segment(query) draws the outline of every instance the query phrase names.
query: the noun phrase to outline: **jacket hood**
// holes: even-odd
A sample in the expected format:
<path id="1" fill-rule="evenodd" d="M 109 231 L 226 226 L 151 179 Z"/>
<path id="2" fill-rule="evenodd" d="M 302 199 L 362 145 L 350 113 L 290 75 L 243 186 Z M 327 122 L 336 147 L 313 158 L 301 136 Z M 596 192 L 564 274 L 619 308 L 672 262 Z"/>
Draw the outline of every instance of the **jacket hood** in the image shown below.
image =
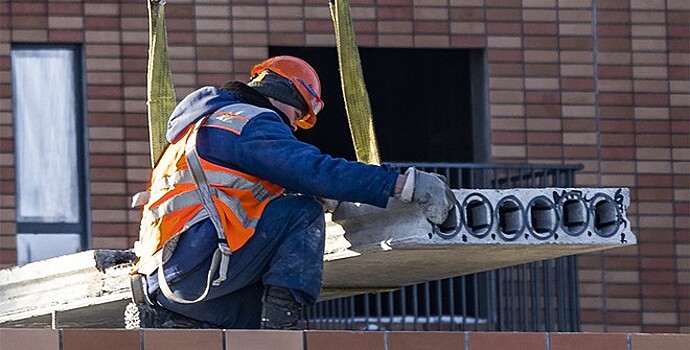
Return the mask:
<path id="1" fill-rule="evenodd" d="M 166 137 L 167 141 L 171 143 L 178 138 L 183 131 L 190 125 L 194 123 L 203 117 L 229 104 L 238 102 L 237 94 L 231 92 L 225 91 L 213 86 L 205 86 L 191 93 L 182 100 L 175 108 L 171 114 L 167 124 Z"/>

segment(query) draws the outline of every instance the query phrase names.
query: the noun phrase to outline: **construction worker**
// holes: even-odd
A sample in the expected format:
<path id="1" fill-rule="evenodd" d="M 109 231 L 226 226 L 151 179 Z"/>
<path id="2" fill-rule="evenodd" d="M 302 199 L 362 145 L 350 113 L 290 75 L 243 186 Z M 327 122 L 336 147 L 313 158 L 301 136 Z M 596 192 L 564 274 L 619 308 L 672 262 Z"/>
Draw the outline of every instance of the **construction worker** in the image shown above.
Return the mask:
<path id="1" fill-rule="evenodd" d="M 455 203 L 453 193 L 438 176 L 411 168 L 403 175 L 391 167 L 368 165 L 328 156 L 315 147 L 297 140 L 291 132 L 313 127 L 324 104 L 320 97 L 321 87 L 317 74 L 311 66 L 299 58 L 288 56 L 276 56 L 253 67 L 249 83 L 229 82 L 220 87 L 204 87 L 191 93 L 180 102 L 169 118 L 166 138 L 170 144 L 153 171 L 149 191 L 142 193 L 138 200 L 143 206 L 140 237 L 135 250 L 139 258 L 136 267 L 137 276 L 143 276 L 142 288 L 133 292 L 144 297 L 136 310 L 141 327 L 180 327 L 298 329 L 301 305 L 315 303 L 321 288 L 324 246 L 324 204 L 351 201 L 385 207 L 391 197 L 419 204 L 427 218 L 435 224 L 442 224 Z"/>

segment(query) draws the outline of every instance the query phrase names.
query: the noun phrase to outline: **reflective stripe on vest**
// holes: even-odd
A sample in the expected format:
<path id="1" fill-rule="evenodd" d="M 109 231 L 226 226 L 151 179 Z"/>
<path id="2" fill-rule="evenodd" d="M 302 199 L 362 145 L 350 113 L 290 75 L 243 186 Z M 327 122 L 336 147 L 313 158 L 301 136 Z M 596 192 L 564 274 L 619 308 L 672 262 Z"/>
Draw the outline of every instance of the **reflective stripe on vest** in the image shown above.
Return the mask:
<path id="1" fill-rule="evenodd" d="M 200 127 L 212 127 L 224 129 L 239 135 L 248 121 L 255 116 L 270 110 L 246 104 L 234 104 L 222 108 L 199 121 L 194 125 L 188 126 L 184 136 L 175 143 L 169 145 L 152 174 L 150 189 L 151 195 L 143 210 L 141 224 L 139 245 L 136 252 L 140 258 L 139 271 L 146 274 L 141 268 L 164 246 L 167 241 L 185 231 L 194 223 L 206 218 L 211 218 L 217 230 L 232 251 L 240 249 L 253 234 L 259 219 L 266 205 L 274 198 L 282 194 L 284 189 L 263 179 L 235 170 L 210 163 L 198 157 L 196 153 L 196 142 L 197 132 Z M 164 252 L 162 262 L 167 261 L 171 253 Z M 195 166 L 200 166 L 199 174 L 193 174 Z M 208 193 L 209 198 L 205 198 L 204 192 Z"/>

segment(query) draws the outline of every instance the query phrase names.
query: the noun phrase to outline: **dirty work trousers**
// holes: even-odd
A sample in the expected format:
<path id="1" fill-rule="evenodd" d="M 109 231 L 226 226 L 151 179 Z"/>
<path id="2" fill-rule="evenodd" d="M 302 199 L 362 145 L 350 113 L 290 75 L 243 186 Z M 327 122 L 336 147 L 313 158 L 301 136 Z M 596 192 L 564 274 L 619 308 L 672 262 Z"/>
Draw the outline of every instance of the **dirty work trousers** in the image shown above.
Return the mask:
<path id="1" fill-rule="evenodd" d="M 274 285 L 289 288 L 299 303 L 310 304 L 315 301 L 321 288 L 323 269 L 324 235 L 324 220 L 323 207 L 310 196 L 286 195 L 276 199 L 267 205 L 252 237 L 243 247 L 232 254 L 227 279 L 217 287 L 212 286 L 206 300 L 192 304 L 181 304 L 168 300 L 158 288 L 157 272 L 147 277 L 149 295 L 153 301 L 170 310 L 202 322 L 207 327 L 252 329 L 260 326 L 261 301 L 264 285 Z M 210 220 L 199 223 L 183 234 L 173 255 L 164 267 L 166 279 L 175 294 L 188 300 L 195 300 L 204 291 L 212 255 L 217 246 L 216 234 Z"/>

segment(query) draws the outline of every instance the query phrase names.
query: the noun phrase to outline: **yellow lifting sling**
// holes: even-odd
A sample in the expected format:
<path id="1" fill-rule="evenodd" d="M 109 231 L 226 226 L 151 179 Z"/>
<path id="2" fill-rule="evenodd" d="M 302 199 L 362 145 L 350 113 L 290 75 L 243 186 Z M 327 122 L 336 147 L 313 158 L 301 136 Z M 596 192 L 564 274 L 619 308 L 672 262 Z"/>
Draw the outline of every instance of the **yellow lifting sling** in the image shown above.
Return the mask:
<path id="1" fill-rule="evenodd" d="M 176 105 L 176 98 L 169 63 L 166 25 L 164 8 L 165 0 L 147 0 L 149 19 L 149 45 L 147 79 L 147 96 L 148 118 L 151 164 L 154 168 L 167 144 L 165 137 L 167 120 Z"/>
<path id="2" fill-rule="evenodd" d="M 348 2 L 347 0 L 330 0 L 329 5 L 334 25 L 342 88 L 346 111 L 356 156 L 358 161 L 370 164 L 380 164 L 380 158 L 373 123 L 373 118 L 368 95 L 365 87 L 363 74 Z"/>

